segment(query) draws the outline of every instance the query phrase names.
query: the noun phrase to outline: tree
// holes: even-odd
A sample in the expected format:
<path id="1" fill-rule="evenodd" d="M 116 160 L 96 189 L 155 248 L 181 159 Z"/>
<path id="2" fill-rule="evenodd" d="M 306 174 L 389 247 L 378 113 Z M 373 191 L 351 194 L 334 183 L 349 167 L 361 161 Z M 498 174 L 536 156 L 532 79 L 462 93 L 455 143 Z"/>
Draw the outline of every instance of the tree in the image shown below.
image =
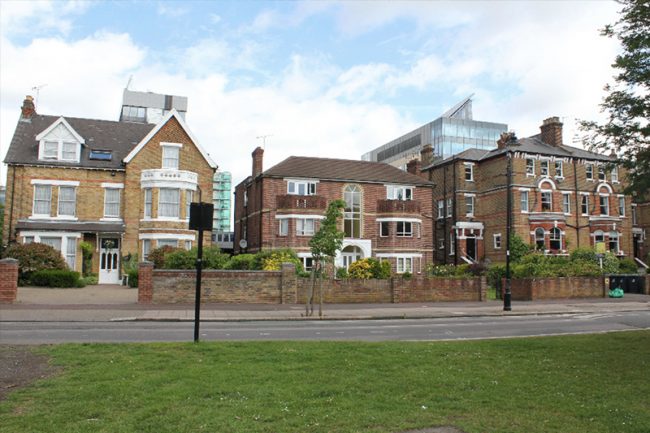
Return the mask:
<path id="1" fill-rule="evenodd" d="M 626 192 L 644 195 L 650 188 L 650 3 L 646 0 L 618 0 L 622 7 L 620 18 L 615 24 L 606 26 L 601 31 L 601 35 L 611 38 L 615 37 L 622 43 L 622 54 L 617 55 L 613 66 L 617 71 L 614 85 L 607 84 L 604 89 L 607 94 L 600 106 L 602 112 L 607 112 L 607 120 L 603 123 L 592 121 L 580 121 L 580 128 L 587 133 L 582 140 L 589 149 L 607 153 L 616 152 L 618 156 L 615 162 L 628 170 L 628 185 Z"/>
<path id="2" fill-rule="evenodd" d="M 323 263 L 329 263 L 333 264 L 336 254 L 341 248 L 344 236 L 343 232 L 338 230 L 338 222 L 342 215 L 342 211 L 345 207 L 345 202 L 341 199 L 330 202 L 326 211 L 325 219 L 321 223 L 319 230 L 312 238 L 309 243 L 311 250 L 313 261 L 311 277 L 311 281 L 306 308 L 306 315 L 310 317 L 313 313 L 313 299 L 315 280 L 317 274 L 319 277 L 319 317 L 322 317 L 322 280 L 324 272 Z"/>

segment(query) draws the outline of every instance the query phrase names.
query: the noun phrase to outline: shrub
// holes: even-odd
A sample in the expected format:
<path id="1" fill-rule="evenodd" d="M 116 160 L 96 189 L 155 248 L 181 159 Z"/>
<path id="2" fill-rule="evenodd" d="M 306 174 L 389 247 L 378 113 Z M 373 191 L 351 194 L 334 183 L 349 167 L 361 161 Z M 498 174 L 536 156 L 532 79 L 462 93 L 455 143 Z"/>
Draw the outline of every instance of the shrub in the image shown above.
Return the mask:
<path id="1" fill-rule="evenodd" d="M 455 266 L 455 271 L 454 275 L 460 277 L 465 276 L 469 274 L 470 265 L 468 264 L 463 264 Z"/>
<path id="2" fill-rule="evenodd" d="M 487 269 L 485 263 L 481 262 L 477 263 L 474 263 L 469 265 L 468 269 L 468 273 L 474 276 L 480 276 L 486 273 Z"/>
<path id="3" fill-rule="evenodd" d="M 439 277 L 448 277 L 456 275 L 456 267 L 453 265 L 437 265 L 429 264 L 426 268 L 426 273 L 428 276 Z"/>
<path id="4" fill-rule="evenodd" d="M 48 245 L 40 243 L 30 243 L 28 244 L 13 244 L 6 249 L 5 253 L 5 257 L 16 258 L 19 263 L 19 284 L 23 285 L 28 283 L 32 273 L 43 270 L 67 270 L 68 268 L 60 252 Z"/>
<path id="5" fill-rule="evenodd" d="M 80 278 L 80 281 L 83 281 L 84 287 L 88 285 L 97 285 L 98 283 L 98 278 L 97 274 L 90 274 L 82 278 Z"/>
<path id="6" fill-rule="evenodd" d="M 92 265 L 92 259 L 94 248 L 92 244 L 85 241 L 79 242 L 79 247 L 81 251 L 82 255 L 82 272 L 85 277 L 91 273 Z"/>
<path id="7" fill-rule="evenodd" d="M 606 252 L 602 260 L 602 273 L 607 274 L 615 274 L 619 272 L 619 260 L 614 254 L 610 252 Z"/>
<path id="8" fill-rule="evenodd" d="M 226 266 L 226 269 L 239 270 L 250 270 L 254 269 L 254 265 L 255 255 L 251 254 L 241 254 L 232 256 Z"/>
<path id="9" fill-rule="evenodd" d="M 149 253 L 148 257 L 148 261 L 153 262 L 155 270 L 156 269 L 164 268 L 166 256 L 172 252 L 182 250 L 179 248 L 166 245 L 161 247 L 153 249 Z"/>
<path id="10" fill-rule="evenodd" d="M 495 293 L 500 293 L 502 278 L 505 278 L 506 274 L 506 264 L 498 264 L 494 263 L 487 271 L 487 282 L 489 286 L 495 288 Z"/>
<path id="11" fill-rule="evenodd" d="M 381 279 L 389 279 L 391 276 L 391 266 L 390 262 L 386 261 L 380 261 L 374 258 L 368 258 L 364 260 L 366 260 L 371 264 L 371 268 L 372 278 Z"/>
<path id="12" fill-rule="evenodd" d="M 164 260 L 163 267 L 167 269 L 191 269 L 195 268 L 197 255 L 191 251 L 181 249 L 177 249 L 170 252 L 164 256 Z"/>
<path id="13" fill-rule="evenodd" d="M 406 280 L 410 280 L 412 277 L 412 276 L 411 272 L 407 271 L 406 271 L 401 274 L 402 278 Z"/>
<path id="14" fill-rule="evenodd" d="M 518 262 L 525 256 L 532 252 L 532 246 L 524 242 L 522 238 L 516 234 L 512 234 L 510 241 L 510 257 L 512 262 Z"/>
<path id="15" fill-rule="evenodd" d="M 260 252 L 255 255 L 254 264 L 255 269 L 264 270 L 280 270 L 282 263 L 293 263 L 296 269 L 296 273 L 299 274 L 303 271 L 302 261 L 292 249 L 277 249 L 276 250 L 264 251 Z"/>
<path id="16" fill-rule="evenodd" d="M 340 267 L 336 269 L 336 278 L 339 279 L 345 279 L 349 278 L 348 272 L 346 268 L 344 267 Z"/>
<path id="17" fill-rule="evenodd" d="M 620 260 L 619 265 L 619 272 L 622 274 L 636 274 L 638 271 L 638 267 L 636 263 L 633 259 L 629 258 L 624 258 Z"/>
<path id="18" fill-rule="evenodd" d="M 598 261 L 595 250 L 592 248 L 586 247 L 578 248 L 571 252 L 570 256 L 571 260 L 580 260 L 597 262 Z"/>
<path id="19" fill-rule="evenodd" d="M 133 288 L 138 287 L 138 278 L 139 272 L 138 274 L 138 269 L 129 269 L 126 273 L 128 277 L 128 283 L 129 287 Z"/>
<path id="20" fill-rule="evenodd" d="M 30 279 L 30 283 L 37 286 L 64 288 L 78 287 L 80 274 L 76 272 L 68 270 L 52 269 L 54 270 L 42 270 L 33 272 Z"/>
<path id="21" fill-rule="evenodd" d="M 361 279 L 369 279 L 373 277 L 372 268 L 372 263 L 367 259 L 362 259 L 356 261 L 351 264 L 348 269 L 348 274 L 350 278 Z"/>

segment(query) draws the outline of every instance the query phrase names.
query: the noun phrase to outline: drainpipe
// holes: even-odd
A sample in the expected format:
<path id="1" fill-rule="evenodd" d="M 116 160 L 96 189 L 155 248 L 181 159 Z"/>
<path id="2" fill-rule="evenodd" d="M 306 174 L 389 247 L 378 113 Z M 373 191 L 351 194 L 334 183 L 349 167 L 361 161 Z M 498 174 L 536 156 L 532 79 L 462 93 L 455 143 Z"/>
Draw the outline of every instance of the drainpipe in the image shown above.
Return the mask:
<path id="1" fill-rule="evenodd" d="M 457 190 L 456 167 L 456 158 L 452 159 L 453 169 L 453 201 L 452 206 L 453 211 L 452 222 L 452 229 L 457 223 Z M 457 237 L 454 232 L 454 265 L 458 265 L 458 246 Z"/>
<path id="2" fill-rule="evenodd" d="M 577 162 L 575 158 L 573 158 L 574 183 L 575 207 L 576 232 L 577 248 L 580 248 L 580 225 L 579 216 L 581 212 L 579 206 L 580 206 L 579 201 L 580 200 L 578 191 L 577 170 Z"/>
<path id="3" fill-rule="evenodd" d="M 15 186 L 16 170 L 16 166 L 12 166 L 12 182 L 11 203 L 9 217 L 8 238 L 7 245 L 11 244 L 13 231 L 12 229 L 13 221 L 13 217 L 15 198 Z M 14 236 L 14 242 L 15 240 L 15 234 Z"/>
<path id="4" fill-rule="evenodd" d="M 443 225 L 444 229 L 443 234 L 443 239 L 445 243 L 445 247 L 443 250 L 443 260 L 444 264 L 447 264 L 447 249 L 449 245 L 449 242 L 447 242 L 448 231 L 447 216 L 447 181 L 446 183 L 447 177 L 447 171 L 448 167 L 445 165 L 443 169 L 443 207 L 444 211 L 443 216 Z M 435 244 L 433 248 L 436 248 Z"/>

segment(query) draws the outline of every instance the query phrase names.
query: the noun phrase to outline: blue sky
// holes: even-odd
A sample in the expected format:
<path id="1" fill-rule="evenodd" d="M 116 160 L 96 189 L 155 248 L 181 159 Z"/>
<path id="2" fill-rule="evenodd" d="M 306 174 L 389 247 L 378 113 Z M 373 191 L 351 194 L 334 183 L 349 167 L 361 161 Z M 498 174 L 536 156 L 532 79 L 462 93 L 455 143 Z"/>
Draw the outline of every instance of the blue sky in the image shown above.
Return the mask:
<path id="1" fill-rule="evenodd" d="M 32 87 L 44 85 L 38 93 L 37 111 L 46 114 L 118 120 L 122 90 L 132 76 L 130 89 L 188 96 L 189 104 L 187 120 L 192 131 L 222 169 L 232 171 L 235 184 L 250 173 L 250 152 L 261 142 L 256 137 L 267 134 L 265 168 L 293 155 L 354 158 L 436 117 L 467 95 L 474 94 L 474 119 L 507 123 L 520 136 L 536 134 L 544 117 L 561 116 L 566 124 L 565 140 L 572 140 L 574 118 L 598 118 L 603 85 L 612 79 L 611 63 L 619 49 L 616 42 L 599 36 L 598 29 L 616 20 L 618 4 L 606 1 L 481 2 L 371 1 L 252 2 L 170 1 L 53 2 L 0 0 L 0 156 L 4 157 L 25 95 L 35 93 Z M 6 169 L 0 169 L 0 183 L 5 184 Z"/>

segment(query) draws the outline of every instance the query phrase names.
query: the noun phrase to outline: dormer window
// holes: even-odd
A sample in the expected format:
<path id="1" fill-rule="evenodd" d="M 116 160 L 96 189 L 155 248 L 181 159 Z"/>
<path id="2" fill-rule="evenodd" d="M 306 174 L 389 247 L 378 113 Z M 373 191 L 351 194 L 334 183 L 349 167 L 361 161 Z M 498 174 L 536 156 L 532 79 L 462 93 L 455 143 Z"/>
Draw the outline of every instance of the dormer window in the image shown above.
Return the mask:
<path id="1" fill-rule="evenodd" d="M 162 151 L 162 169 L 173 169 L 177 170 L 179 167 L 179 161 L 180 149 L 183 145 L 179 143 L 161 143 Z"/>
<path id="2" fill-rule="evenodd" d="M 36 140 L 39 141 L 39 160 L 74 162 L 79 162 L 81 146 L 84 142 L 84 138 L 80 137 L 62 116 L 42 132 L 36 136 Z"/>

